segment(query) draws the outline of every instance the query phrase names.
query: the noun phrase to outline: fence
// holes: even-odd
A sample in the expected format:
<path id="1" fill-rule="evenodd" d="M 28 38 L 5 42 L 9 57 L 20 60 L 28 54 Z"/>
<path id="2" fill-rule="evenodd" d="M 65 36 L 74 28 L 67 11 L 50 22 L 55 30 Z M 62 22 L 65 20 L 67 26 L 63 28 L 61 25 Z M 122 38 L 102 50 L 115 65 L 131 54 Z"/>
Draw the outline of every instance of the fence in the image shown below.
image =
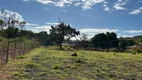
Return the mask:
<path id="1" fill-rule="evenodd" d="M 6 63 L 8 63 L 9 60 L 13 60 L 17 57 L 15 56 L 21 56 L 35 48 L 39 47 L 39 44 L 35 42 L 35 43 L 21 42 L 14 41 L 14 42 L 7 41 L 3 43 L 1 41 L 0 48 L 0 65 L 2 65 Z"/>

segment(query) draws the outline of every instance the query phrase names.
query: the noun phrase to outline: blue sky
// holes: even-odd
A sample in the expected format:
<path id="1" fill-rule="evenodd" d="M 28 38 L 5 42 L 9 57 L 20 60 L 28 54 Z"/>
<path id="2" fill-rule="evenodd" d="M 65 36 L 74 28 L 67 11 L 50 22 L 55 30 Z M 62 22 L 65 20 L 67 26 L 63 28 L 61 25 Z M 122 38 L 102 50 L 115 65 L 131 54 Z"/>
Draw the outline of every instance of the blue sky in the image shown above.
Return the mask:
<path id="1" fill-rule="evenodd" d="M 80 31 L 82 33 L 88 34 L 88 38 L 90 38 L 96 34 L 99 33 L 104 33 L 108 31 L 111 32 L 116 32 L 119 38 L 121 36 L 125 37 L 129 37 L 137 35 L 142 35 L 142 0 L 1 0 L 0 3 L 0 9 L 5 8 L 7 13 L 15 19 L 17 19 L 21 21 L 23 21 L 23 20 L 27 22 L 27 26 L 25 26 L 25 29 L 31 30 L 35 32 L 38 32 L 43 30 L 49 32 L 50 26 L 51 25 L 57 25 L 58 23 L 58 16 L 62 20 L 68 23 L 73 27 Z"/>

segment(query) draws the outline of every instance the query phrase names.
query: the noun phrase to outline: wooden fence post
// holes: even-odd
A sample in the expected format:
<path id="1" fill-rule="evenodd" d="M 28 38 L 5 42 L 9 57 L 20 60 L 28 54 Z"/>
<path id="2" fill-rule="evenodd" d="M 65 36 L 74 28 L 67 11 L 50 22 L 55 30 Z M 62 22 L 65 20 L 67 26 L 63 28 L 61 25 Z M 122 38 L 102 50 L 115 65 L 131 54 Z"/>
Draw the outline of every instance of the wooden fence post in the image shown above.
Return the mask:
<path id="1" fill-rule="evenodd" d="M 20 49 L 19 53 L 20 51 L 19 56 L 22 54 L 22 42 L 20 40 Z"/>
<path id="2" fill-rule="evenodd" d="M 27 52 L 29 52 L 29 44 L 27 44 Z"/>
<path id="3" fill-rule="evenodd" d="M 14 61 L 16 54 L 15 56 L 16 52 L 16 42 L 14 42 L 14 50 L 13 59 Z"/>
<path id="4" fill-rule="evenodd" d="M 24 45 L 23 56 L 25 53 L 25 42 Z"/>
<path id="5" fill-rule="evenodd" d="M 26 54 L 28 51 L 28 44 L 26 42 Z"/>
<path id="6" fill-rule="evenodd" d="M 8 59 L 9 53 L 9 40 L 7 44 L 7 48 L 6 59 L 6 63 L 8 63 Z"/>

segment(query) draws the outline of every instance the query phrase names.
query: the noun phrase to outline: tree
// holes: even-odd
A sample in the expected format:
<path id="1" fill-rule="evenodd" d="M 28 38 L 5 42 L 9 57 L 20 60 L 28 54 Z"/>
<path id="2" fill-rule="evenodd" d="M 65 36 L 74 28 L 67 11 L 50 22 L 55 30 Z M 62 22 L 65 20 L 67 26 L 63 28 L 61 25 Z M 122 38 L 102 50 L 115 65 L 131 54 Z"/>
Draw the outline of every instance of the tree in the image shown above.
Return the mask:
<path id="1" fill-rule="evenodd" d="M 119 49 L 123 50 L 126 49 L 127 45 L 127 41 L 121 37 L 119 40 Z"/>
<path id="2" fill-rule="evenodd" d="M 96 35 L 91 39 L 93 46 L 93 47 L 97 48 L 101 48 L 104 49 L 109 47 L 109 40 L 107 36 L 103 33 L 101 33 Z"/>
<path id="3" fill-rule="evenodd" d="M 42 32 L 37 33 L 37 37 L 38 43 L 39 41 L 42 45 L 47 46 L 52 43 L 50 42 L 49 37 L 49 36 L 46 31 L 42 31 Z"/>
<path id="4" fill-rule="evenodd" d="M 59 22 L 61 23 L 56 26 L 51 26 L 50 33 L 50 35 L 53 39 L 54 40 L 59 44 L 60 48 L 61 50 L 62 48 L 62 44 L 64 40 L 70 40 L 70 38 L 77 36 L 81 33 L 80 32 L 76 30 L 77 29 L 71 27 L 69 24 L 63 22 Z"/>
<path id="5" fill-rule="evenodd" d="M 5 13 L 5 9 L 2 9 L 1 12 L 3 19 L 0 20 L 0 27 L 3 29 L 5 27 L 8 29 L 5 30 L 6 34 L 5 36 L 7 36 L 7 38 L 13 38 L 17 36 L 17 31 L 18 33 L 19 29 L 23 29 L 23 28 L 26 24 L 26 22 L 13 19 L 11 16 L 7 17 L 7 15 L 9 15 L 6 11 Z M 21 34 L 20 36 L 22 36 Z M 7 28 L 7 27 L 8 27 L 9 28 Z"/>
<path id="6" fill-rule="evenodd" d="M 142 43 L 142 37 L 140 40 L 140 43 Z"/>
<path id="7" fill-rule="evenodd" d="M 8 29 L 3 30 L 3 32 L 2 36 L 8 38 L 13 38 L 20 37 L 20 33 L 18 28 L 10 27 L 6 28 Z"/>
<path id="8" fill-rule="evenodd" d="M 94 48 L 99 48 L 104 49 L 108 48 L 106 49 L 113 48 L 117 48 L 118 46 L 119 41 L 117 37 L 116 33 L 112 32 L 111 33 L 107 32 L 106 34 L 102 33 L 95 35 L 91 40 Z"/>
<path id="9" fill-rule="evenodd" d="M 81 41 L 87 41 L 88 38 L 86 37 L 89 36 L 83 33 L 81 37 L 80 38 Z"/>
<path id="10" fill-rule="evenodd" d="M 92 47 L 91 42 L 87 37 L 87 36 L 89 36 L 83 33 L 81 37 L 80 36 L 80 41 L 77 42 L 77 46 L 80 48 L 86 49 L 90 49 Z"/>
<path id="11" fill-rule="evenodd" d="M 125 38 L 120 37 L 119 42 L 119 49 L 124 50 L 127 48 L 125 47 L 131 46 L 136 44 L 136 42 L 134 40 Z"/>
<path id="12" fill-rule="evenodd" d="M 4 25 L 4 22 L 1 18 L 0 20 L 0 29 L 2 29 Z"/>
<path id="13" fill-rule="evenodd" d="M 107 32 L 106 35 L 108 37 L 109 41 L 109 48 L 114 48 L 118 47 L 119 41 L 117 37 L 116 33 L 112 32 L 111 33 Z"/>

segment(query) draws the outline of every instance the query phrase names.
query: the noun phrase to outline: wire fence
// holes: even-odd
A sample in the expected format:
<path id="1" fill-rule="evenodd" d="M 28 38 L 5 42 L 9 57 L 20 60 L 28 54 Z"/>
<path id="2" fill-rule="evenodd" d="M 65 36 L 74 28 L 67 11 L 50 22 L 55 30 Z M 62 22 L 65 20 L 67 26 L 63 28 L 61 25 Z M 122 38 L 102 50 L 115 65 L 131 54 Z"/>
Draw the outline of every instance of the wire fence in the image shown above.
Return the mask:
<path id="1" fill-rule="evenodd" d="M 33 43 L 23 42 L 19 42 L 13 41 L 15 42 L 5 41 L 7 42 L 2 43 L 4 42 L 1 42 L 0 47 L 0 65 L 2 65 L 8 63 L 9 60 L 13 60 L 17 57 L 15 56 L 21 56 L 25 54 L 26 53 L 27 53 L 33 49 L 39 47 L 39 44 L 35 42 Z"/>

